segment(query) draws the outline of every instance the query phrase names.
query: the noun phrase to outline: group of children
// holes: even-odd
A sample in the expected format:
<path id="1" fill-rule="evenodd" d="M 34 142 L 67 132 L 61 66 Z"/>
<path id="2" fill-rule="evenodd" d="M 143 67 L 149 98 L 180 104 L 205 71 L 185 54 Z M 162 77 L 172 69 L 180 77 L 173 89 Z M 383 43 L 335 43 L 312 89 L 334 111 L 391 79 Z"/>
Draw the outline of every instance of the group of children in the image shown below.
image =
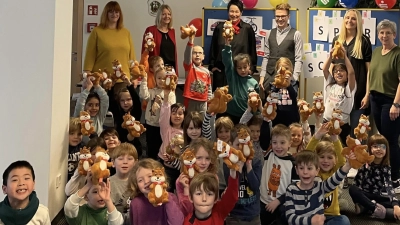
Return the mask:
<path id="1" fill-rule="evenodd" d="M 143 77 L 138 95 L 130 81 L 125 75 L 122 79 L 128 86 L 116 92 L 112 89 L 107 93 L 101 86 L 88 79 L 76 105 L 75 117 L 83 110 L 89 111 L 99 137 L 82 137 L 80 119 L 71 118 L 69 134 L 68 179 L 65 191 L 68 198 L 64 206 L 65 215 L 69 224 L 120 224 L 151 225 L 250 224 L 350 224 L 349 218 L 340 214 L 339 200 L 340 190 L 339 185 L 351 168 L 348 159 L 355 159 L 354 154 L 342 156 L 342 144 L 338 135 L 328 135 L 328 124 L 320 124 L 321 115 L 317 115 L 316 133 L 312 136 L 308 122 L 298 123 L 297 94 L 293 87 L 271 89 L 284 97 L 293 100 L 278 106 L 276 119 L 271 121 L 254 112 L 247 102 L 249 90 L 258 92 L 258 84 L 250 75 L 250 60 L 247 55 L 241 54 L 233 58 L 229 40 L 226 40 L 222 55 L 230 93 L 234 97 L 227 107 L 226 116 L 222 116 L 208 110 L 207 102 L 211 97 L 209 72 L 201 65 L 205 54 L 200 46 L 192 46 L 194 37 L 190 37 L 185 52 L 185 68 L 187 76 L 184 93 L 184 104 L 176 103 L 175 91 L 163 90 L 163 80 L 166 74 L 161 57 L 155 56 L 148 59 L 148 51 L 144 50 L 141 63 L 145 65 L 147 76 Z M 361 167 L 349 192 L 356 206 L 355 212 L 378 218 L 400 219 L 400 209 L 391 184 L 388 146 L 387 139 L 377 133 L 368 139 L 368 152 L 376 157 L 374 162 Z M 31 165 L 25 161 L 18 161 L 10 165 L 3 174 L 3 192 L 8 195 L 0 205 L 0 224 L 50 224 L 48 210 L 40 204 L 34 191 L 35 174 Z M 329 78 L 328 103 L 336 107 L 346 105 L 347 97 L 352 96 L 355 88 L 354 73 L 346 58 L 346 65 L 333 65 L 333 76 L 329 74 L 330 58 L 324 68 L 325 77 Z M 90 150 L 93 158 L 100 149 L 106 149 L 112 158 L 111 177 L 97 184 L 93 184 L 91 170 L 84 176 L 79 174 L 77 167 L 79 160 L 79 149 L 85 145 Z M 254 158 L 238 163 L 238 170 L 227 168 L 214 148 L 214 142 L 218 139 L 237 149 L 241 140 L 237 131 L 244 129 L 248 132 L 255 151 Z M 166 148 L 171 145 L 170 140 L 181 135 L 185 142 L 180 146 L 182 154 L 187 148 L 193 150 L 198 173 L 192 179 L 180 171 L 184 163 L 167 153 Z M 139 139 L 131 136 L 121 125 L 123 115 L 128 112 L 137 119 L 141 118 L 142 107 L 145 111 L 147 144 L 147 158 L 143 157 Z M 156 207 L 148 201 L 153 170 L 163 168 L 169 193 L 168 202 Z M 113 112 L 116 128 L 103 129 L 103 125 L 108 110 Z M 275 68 L 285 68 L 293 72 L 290 60 L 281 57 Z M 329 107 L 323 118 L 329 120 Z M 329 94 L 341 95 L 340 101 Z M 258 111 L 263 111 L 260 103 Z"/>

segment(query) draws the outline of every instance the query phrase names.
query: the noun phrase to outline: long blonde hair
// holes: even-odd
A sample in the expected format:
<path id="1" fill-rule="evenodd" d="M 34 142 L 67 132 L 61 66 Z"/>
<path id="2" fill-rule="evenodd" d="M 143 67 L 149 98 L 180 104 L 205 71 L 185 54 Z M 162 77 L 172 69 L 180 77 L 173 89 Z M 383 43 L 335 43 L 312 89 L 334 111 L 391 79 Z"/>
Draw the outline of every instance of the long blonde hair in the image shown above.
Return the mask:
<path id="1" fill-rule="evenodd" d="M 349 9 L 346 13 L 343 18 L 343 20 L 341 28 L 339 35 L 338 40 L 340 43 L 344 43 L 346 40 L 346 34 L 345 19 L 347 15 L 351 12 L 354 12 L 356 16 L 357 26 L 357 30 L 356 34 L 354 47 L 351 53 L 351 56 L 357 59 L 363 59 L 362 48 L 363 29 L 361 13 L 357 10 L 353 9 Z"/>
<path id="2" fill-rule="evenodd" d="M 160 27 L 162 18 L 163 10 L 166 9 L 170 12 L 171 16 L 171 19 L 169 25 L 168 23 L 168 28 L 171 29 L 172 29 L 173 21 L 173 16 L 171 7 L 168 5 L 164 4 L 160 6 L 157 12 L 155 20 L 155 24 L 157 27 L 158 28 Z"/>

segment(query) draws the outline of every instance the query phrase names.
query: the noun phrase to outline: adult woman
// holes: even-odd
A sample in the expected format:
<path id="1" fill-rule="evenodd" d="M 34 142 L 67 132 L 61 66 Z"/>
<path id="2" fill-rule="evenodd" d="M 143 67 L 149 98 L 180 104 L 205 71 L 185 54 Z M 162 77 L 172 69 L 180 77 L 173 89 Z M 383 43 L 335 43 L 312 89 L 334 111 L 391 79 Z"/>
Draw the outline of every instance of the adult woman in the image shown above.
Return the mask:
<path id="1" fill-rule="evenodd" d="M 177 53 L 176 48 L 175 30 L 172 27 L 173 22 L 172 9 L 167 5 L 161 5 L 157 13 L 155 21 L 155 25 L 146 28 L 145 32 L 143 37 L 150 32 L 153 36 L 155 44 L 155 47 L 153 51 L 149 53 L 149 57 L 154 56 L 159 56 L 164 60 L 164 65 L 169 66 L 173 66 L 177 75 L 178 75 Z M 143 55 L 145 41 L 143 38 L 142 47 L 142 53 Z M 154 88 L 153 86 L 148 88 Z"/>
<path id="2" fill-rule="evenodd" d="M 130 33 L 123 25 L 123 15 L 119 3 L 115 1 L 111 1 L 106 4 L 103 10 L 101 17 L 100 25 L 92 30 L 92 31 L 87 42 L 86 54 L 84 64 L 84 71 L 96 71 L 106 68 L 109 72 L 113 71 L 112 66 L 112 60 L 118 59 L 122 65 L 122 69 L 127 75 L 129 78 L 129 60 L 135 60 L 134 47 Z M 118 90 L 126 86 L 121 79 L 115 84 L 114 91 Z"/>
<path id="3" fill-rule="evenodd" d="M 231 0 L 228 4 L 227 8 L 228 12 L 229 19 L 232 23 L 234 30 L 234 36 L 231 42 L 232 49 L 233 53 L 233 57 L 240 53 L 245 53 L 250 55 L 251 61 L 251 71 L 254 72 L 256 71 L 257 58 L 256 51 L 256 47 L 255 34 L 253 28 L 249 24 L 242 21 L 241 18 L 243 10 L 243 3 L 238 0 Z M 225 41 L 222 35 L 224 23 L 219 23 L 214 30 L 211 44 L 210 49 L 210 56 L 209 69 L 213 74 L 213 91 L 218 87 L 227 85 L 226 76 L 224 70 L 224 66 L 222 62 L 221 53 L 225 45 Z"/>
<path id="4" fill-rule="evenodd" d="M 396 23 L 385 19 L 377 24 L 378 37 L 382 45 L 374 49 L 370 66 L 370 71 L 368 75 L 367 89 L 367 93 L 362 101 L 362 106 L 368 105 L 368 99 L 371 106 L 371 112 L 374 118 L 378 131 L 388 140 L 390 157 L 391 173 L 393 183 L 396 193 L 399 193 L 400 163 L 400 157 L 398 141 L 400 133 L 400 117 L 399 119 L 400 106 L 400 47 L 396 45 L 394 41 L 396 36 Z"/>
<path id="5" fill-rule="evenodd" d="M 368 115 L 369 111 L 366 106 L 361 107 L 361 103 L 366 93 L 367 74 L 369 69 L 372 52 L 371 42 L 367 36 L 363 35 L 362 18 L 360 12 L 354 9 L 350 9 L 345 13 L 339 35 L 335 37 L 332 42 L 332 48 L 336 40 L 337 41 L 341 42 L 346 50 L 347 55 L 354 70 L 357 88 L 354 98 L 353 108 L 350 114 L 350 122 L 351 130 L 350 134 L 354 137 L 354 128 L 358 125 L 361 114 Z M 344 63 L 344 60 L 334 60 L 334 63 Z"/>

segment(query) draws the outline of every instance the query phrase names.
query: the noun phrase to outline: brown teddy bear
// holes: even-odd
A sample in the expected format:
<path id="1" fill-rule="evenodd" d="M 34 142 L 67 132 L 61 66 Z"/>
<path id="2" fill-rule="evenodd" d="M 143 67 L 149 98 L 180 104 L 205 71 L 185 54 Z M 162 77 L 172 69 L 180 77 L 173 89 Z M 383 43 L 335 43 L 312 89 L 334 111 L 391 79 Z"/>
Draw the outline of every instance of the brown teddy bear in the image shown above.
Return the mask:
<path id="1" fill-rule="evenodd" d="M 164 84 L 163 90 L 168 90 L 175 91 L 177 83 L 178 78 L 173 68 L 167 68 L 166 71 L 165 79 Z"/>
<path id="2" fill-rule="evenodd" d="M 218 157 L 223 159 L 224 163 L 226 164 L 229 169 L 233 169 L 237 171 L 239 171 L 239 167 L 237 163 L 240 161 L 245 162 L 246 158 L 242 155 L 244 154 L 239 150 L 235 149 L 226 143 L 219 139 L 214 144 L 214 150 L 218 156 Z"/>
<path id="3" fill-rule="evenodd" d="M 274 120 L 277 114 L 277 105 L 279 102 L 277 94 L 269 92 L 269 94 L 267 97 L 266 102 L 263 108 L 262 115 L 269 120 Z"/>
<path id="4" fill-rule="evenodd" d="M 254 158 L 254 154 L 255 152 L 253 147 L 253 143 L 250 139 L 250 135 L 246 129 L 242 128 L 241 127 L 237 133 L 237 135 L 239 143 L 239 149 L 243 154 L 243 155 L 246 159 L 247 160 L 251 160 Z"/>
<path id="5" fill-rule="evenodd" d="M 228 86 L 223 86 L 225 87 L 220 87 L 215 90 L 213 98 L 207 101 L 208 107 L 207 112 L 211 114 L 214 113 L 214 114 L 227 112 L 226 111 L 227 109 L 227 103 L 232 100 L 232 95 L 228 94 Z"/>
<path id="6" fill-rule="evenodd" d="M 292 74 L 289 70 L 286 69 L 286 67 L 280 67 L 280 68 L 277 72 L 279 73 L 275 75 L 274 82 L 272 82 L 272 86 L 273 85 L 277 88 L 288 88 L 286 87 L 290 86 L 290 81 Z M 287 78 L 287 75 L 289 75 L 289 78 Z"/>
<path id="7" fill-rule="evenodd" d="M 300 118 L 301 116 L 301 122 L 303 122 L 307 121 L 310 116 L 313 112 L 313 110 L 314 109 L 310 108 L 309 102 L 308 104 L 304 99 L 298 99 L 298 103 L 297 104 L 299 108 Z"/>
<path id="8" fill-rule="evenodd" d="M 187 37 L 191 37 L 195 35 L 197 31 L 197 28 L 192 25 L 186 25 L 185 27 L 183 26 L 180 27 L 181 33 L 181 37 L 182 39 L 186 39 Z"/>
<path id="9" fill-rule="evenodd" d="M 181 173 L 185 174 L 189 179 L 190 181 L 198 172 L 199 174 L 199 167 L 195 164 L 196 160 L 196 158 L 195 154 L 193 150 L 188 148 L 188 149 L 185 150 L 180 157 L 181 165 Z"/>
<path id="10" fill-rule="evenodd" d="M 346 157 L 348 155 L 352 152 L 354 153 L 356 159 L 348 159 L 350 164 L 352 168 L 357 169 L 359 169 L 362 165 L 371 163 L 374 161 L 375 157 L 374 155 L 370 155 L 367 151 L 368 147 L 367 145 L 361 145 L 360 141 L 356 139 L 354 139 L 349 136 L 347 136 L 346 143 L 347 147 L 343 148 L 342 152 L 341 154 Z"/>
<path id="11" fill-rule="evenodd" d="M 342 113 L 342 111 L 338 109 L 334 109 L 333 111 L 331 120 L 327 123 L 329 123 L 328 127 L 329 131 L 328 133 L 331 135 L 339 135 L 341 132 L 342 131 L 341 126 L 344 125 Z"/>
<path id="12" fill-rule="evenodd" d="M 145 66 L 140 64 L 139 63 L 139 62 L 131 60 L 129 63 L 130 63 L 130 71 L 131 79 L 134 80 L 135 80 L 141 77 L 146 77 Z"/>
<path id="13" fill-rule="evenodd" d="M 167 191 L 166 190 L 168 186 L 166 182 L 165 174 L 165 170 L 162 166 L 161 168 L 157 168 L 152 170 L 151 183 L 149 189 L 150 187 L 150 191 L 148 194 L 148 199 L 151 204 L 156 207 L 168 202 L 169 200 L 169 196 Z"/>
<path id="14" fill-rule="evenodd" d="M 99 146 L 96 150 L 96 159 L 94 163 L 91 167 L 92 177 L 92 183 L 95 185 L 99 184 L 104 178 L 108 178 L 110 176 L 110 172 L 108 168 L 113 166 L 113 163 L 109 162 L 110 156 L 108 155 L 108 151 L 100 147 Z"/>
<path id="15" fill-rule="evenodd" d="M 324 98 L 322 92 L 313 92 L 313 105 L 312 109 L 316 115 L 320 115 L 324 113 L 325 109 L 324 104 Z"/>
<path id="16" fill-rule="evenodd" d="M 87 175 L 87 172 L 93 163 L 92 158 L 91 160 L 92 154 L 91 156 L 90 148 L 82 147 L 84 148 L 80 148 L 79 160 L 78 169 L 79 174 L 85 176 Z"/>
<path id="17" fill-rule="evenodd" d="M 172 161 L 177 158 L 179 158 L 179 156 L 184 146 L 184 139 L 182 135 L 180 134 L 175 134 L 170 141 L 169 145 L 166 148 L 166 152 L 168 155 L 169 160 Z"/>
<path id="18" fill-rule="evenodd" d="M 154 49 L 156 45 L 154 41 L 153 34 L 151 32 L 147 32 L 149 33 L 146 33 L 144 38 L 145 42 L 144 47 L 150 52 L 152 52 Z"/>
<path id="19" fill-rule="evenodd" d="M 93 133 L 95 132 L 93 124 L 93 120 L 89 119 L 91 118 L 88 112 L 84 111 L 81 111 L 80 113 L 80 117 L 79 117 L 81 124 L 81 132 L 83 136 L 89 136 Z"/>
<path id="20" fill-rule="evenodd" d="M 334 59 L 344 59 L 345 57 L 345 53 L 343 49 L 342 50 L 343 46 L 339 41 L 335 41 L 334 47 L 332 55 L 333 60 Z"/>
<path id="21" fill-rule="evenodd" d="M 222 35 L 224 38 L 229 40 L 230 41 L 234 40 L 233 39 L 234 33 L 234 29 L 232 23 L 232 22 L 227 20 L 227 22 L 226 20 L 223 26 L 223 31 Z"/>
<path id="22" fill-rule="evenodd" d="M 114 71 L 111 75 L 111 77 L 109 77 L 113 80 L 114 84 L 118 79 L 122 79 L 122 76 L 125 75 L 125 74 L 122 69 L 122 66 L 118 59 L 115 59 L 112 63 L 112 67 Z"/>
<path id="23" fill-rule="evenodd" d="M 123 116 L 123 120 L 124 120 L 121 126 L 123 127 L 121 128 L 127 129 L 130 135 L 134 137 L 140 137 L 140 135 L 146 131 L 146 128 L 138 121 L 136 121 L 134 117 L 130 115 L 130 111 Z"/>
<path id="24" fill-rule="evenodd" d="M 253 113 L 257 112 L 258 109 L 260 104 L 261 104 L 261 100 L 259 96 L 259 94 L 254 91 L 253 91 L 249 93 L 248 98 L 248 104 L 251 108 Z"/>
<path id="25" fill-rule="evenodd" d="M 371 129 L 369 125 L 370 125 L 369 117 L 362 114 L 360 117 L 358 126 L 354 129 L 354 134 L 358 140 L 367 140 L 368 138 L 368 133 Z"/>

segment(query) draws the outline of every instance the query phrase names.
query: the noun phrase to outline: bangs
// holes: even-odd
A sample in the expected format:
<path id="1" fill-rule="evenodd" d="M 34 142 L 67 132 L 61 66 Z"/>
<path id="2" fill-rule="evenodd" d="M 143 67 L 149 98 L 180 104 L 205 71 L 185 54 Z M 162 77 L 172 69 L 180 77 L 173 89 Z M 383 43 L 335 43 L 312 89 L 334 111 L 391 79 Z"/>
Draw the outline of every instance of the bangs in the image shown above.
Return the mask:
<path id="1" fill-rule="evenodd" d="M 347 67 L 344 65 L 346 64 L 340 63 L 336 64 L 334 64 L 332 70 L 333 71 L 338 70 L 336 69 L 341 69 L 346 71 L 347 74 Z"/>
<path id="2" fill-rule="evenodd" d="M 109 1 L 109 5 L 108 3 L 106 9 L 107 12 L 111 12 L 114 11 L 122 13 L 121 12 L 121 8 L 119 4 L 117 4 L 119 3 L 115 1 L 111 1 L 110 3 Z"/>

